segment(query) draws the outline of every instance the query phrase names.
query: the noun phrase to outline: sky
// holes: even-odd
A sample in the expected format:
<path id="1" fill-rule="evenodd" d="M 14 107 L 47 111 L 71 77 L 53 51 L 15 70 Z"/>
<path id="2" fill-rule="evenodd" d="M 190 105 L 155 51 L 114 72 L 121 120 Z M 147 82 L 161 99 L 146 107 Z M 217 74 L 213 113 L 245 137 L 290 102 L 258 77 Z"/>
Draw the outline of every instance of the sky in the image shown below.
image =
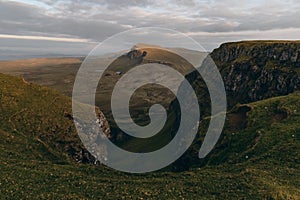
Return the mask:
<path id="1" fill-rule="evenodd" d="M 289 40 L 298 40 L 300 31 L 300 1 L 292 0 L 169 0 L 111 0 L 107 1 L 99 0 L 22 0 L 6 1 L 0 0 L 0 59 L 8 59 L 32 57 L 42 57 L 62 55 L 86 55 L 99 43 L 115 34 L 135 28 L 150 27 L 166 28 L 181 32 L 191 37 L 203 46 L 207 51 L 211 51 L 222 43 L 231 41 L 272 39 Z"/>

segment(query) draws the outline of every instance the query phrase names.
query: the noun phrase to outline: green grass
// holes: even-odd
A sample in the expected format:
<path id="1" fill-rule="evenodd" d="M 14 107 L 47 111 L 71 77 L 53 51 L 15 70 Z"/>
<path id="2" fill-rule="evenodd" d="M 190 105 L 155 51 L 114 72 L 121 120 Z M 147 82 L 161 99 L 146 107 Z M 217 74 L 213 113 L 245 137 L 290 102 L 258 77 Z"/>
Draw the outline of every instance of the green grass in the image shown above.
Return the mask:
<path id="1" fill-rule="evenodd" d="M 1 135 L 0 168 L 0 197 L 14 199 L 82 199 L 128 199 L 132 198 L 137 199 L 200 199 L 259 199 L 263 198 L 286 199 L 286 198 L 295 199 L 299 193 L 296 183 L 290 182 L 296 178 L 292 176 L 298 173 L 294 169 L 283 166 L 278 166 L 275 171 L 267 162 L 267 166 L 243 163 L 234 165 L 227 164 L 216 166 L 208 166 L 201 168 L 195 168 L 189 171 L 180 173 L 163 172 L 159 172 L 141 175 L 132 175 L 111 170 L 104 167 L 70 163 L 53 163 L 52 158 L 46 156 L 40 157 L 35 155 L 40 153 L 46 154 L 47 150 L 37 148 L 41 145 L 34 142 L 29 138 L 14 134 L 10 134 L 0 131 Z"/>
<path id="2" fill-rule="evenodd" d="M 51 152 L 55 152 L 61 156 L 63 156 L 62 160 L 66 160 L 67 156 L 65 155 L 74 156 L 74 153 L 80 151 L 83 147 L 76 133 L 73 121 L 64 116 L 68 114 L 72 114 L 71 107 L 71 99 L 58 92 L 48 88 L 24 82 L 21 78 L 0 74 L 0 99 L 1 103 L 0 110 L 0 129 L 9 133 L 14 133 L 20 136 L 31 138 L 32 142 L 38 143 Z"/>
<path id="3" fill-rule="evenodd" d="M 32 84 L 23 83 L 22 79 L 0 74 L 1 119 L 0 124 L 0 199 L 17 199 L 184 199 L 300 199 L 300 193 L 299 149 L 300 96 L 299 92 L 287 96 L 274 98 L 249 104 L 251 110 L 247 115 L 248 128 L 237 130 L 231 130 L 228 122 L 221 139 L 215 149 L 200 166 L 194 166 L 191 170 L 179 173 L 169 172 L 157 172 L 140 175 L 134 175 L 115 171 L 102 166 L 75 163 L 70 158 L 71 154 L 66 147 L 80 148 L 81 145 L 73 128 L 72 122 L 64 117 L 64 113 L 70 113 L 71 100 L 57 92 L 50 89 Z M 288 112 L 288 117 L 280 121 L 274 121 L 274 115 L 279 110 Z"/>

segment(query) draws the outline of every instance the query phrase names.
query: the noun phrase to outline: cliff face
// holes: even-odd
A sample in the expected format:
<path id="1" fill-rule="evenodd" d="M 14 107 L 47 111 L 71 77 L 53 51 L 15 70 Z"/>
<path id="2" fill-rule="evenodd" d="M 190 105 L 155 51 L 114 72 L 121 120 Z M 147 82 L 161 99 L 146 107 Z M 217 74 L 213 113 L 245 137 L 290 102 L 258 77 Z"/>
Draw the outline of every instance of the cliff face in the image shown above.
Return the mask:
<path id="1" fill-rule="evenodd" d="M 252 42 L 247 42 L 227 43 L 222 45 L 211 53 L 211 56 L 220 70 L 223 78 L 230 105 L 231 106 L 237 103 L 247 103 L 264 99 L 276 96 L 286 95 L 300 89 L 300 42 L 283 42 L 261 41 L 254 41 Z"/>
<path id="2" fill-rule="evenodd" d="M 273 97 L 286 95 L 300 89 L 300 42 L 282 42 L 260 41 L 248 42 L 227 43 L 214 50 L 210 55 L 212 59 L 219 69 L 224 82 L 227 98 L 228 110 L 230 110 L 239 103 L 245 104 Z M 187 74 L 186 79 L 191 83 L 198 98 L 198 102 L 201 112 L 201 126 L 195 141 L 187 153 L 173 164 L 174 169 L 179 170 L 184 170 L 199 161 L 197 154 L 207 129 L 208 124 L 206 119 L 211 115 L 210 110 L 210 97 L 205 83 L 197 71 Z M 242 117 L 236 113 L 236 123 L 244 129 L 247 125 L 246 113 L 242 113 Z M 173 102 L 169 108 L 176 113 L 176 121 L 180 124 L 180 108 L 177 102 Z M 202 65 L 202 69 L 209 69 L 211 66 L 211 59 L 206 58 Z M 222 146 L 223 140 L 222 137 L 215 148 L 225 149 Z M 235 132 L 229 127 L 225 127 L 224 132 Z M 194 105 L 190 104 L 190 110 L 193 110 Z M 228 120 L 231 117 L 227 116 Z"/>
<path id="3" fill-rule="evenodd" d="M 246 42 L 241 42 L 225 43 L 223 44 L 212 52 L 212 57 L 218 61 L 225 63 L 231 62 L 237 59 L 248 57 L 248 58 L 252 58 L 261 59 L 262 63 L 268 61 L 268 58 L 278 62 L 284 62 L 283 64 L 287 65 L 289 64 L 285 62 L 289 62 L 296 64 L 299 68 L 300 64 L 300 42 L 296 42 L 290 41 L 291 42 L 283 41 L 244 41 Z"/>

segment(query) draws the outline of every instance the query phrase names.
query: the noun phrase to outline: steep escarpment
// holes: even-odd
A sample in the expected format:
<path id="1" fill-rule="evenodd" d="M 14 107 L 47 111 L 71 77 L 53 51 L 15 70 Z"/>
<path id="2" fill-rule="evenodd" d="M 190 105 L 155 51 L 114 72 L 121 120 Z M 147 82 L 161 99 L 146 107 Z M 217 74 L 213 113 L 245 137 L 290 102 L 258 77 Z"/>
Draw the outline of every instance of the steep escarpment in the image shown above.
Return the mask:
<path id="1" fill-rule="evenodd" d="M 245 131 L 248 127 L 249 133 L 255 133 L 258 127 L 249 127 L 248 113 L 252 108 L 244 105 L 242 110 L 238 108 L 239 104 L 246 104 L 285 95 L 296 92 L 300 89 L 300 42 L 266 41 L 253 41 L 251 42 L 240 42 L 223 44 L 217 49 L 210 54 L 211 58 L 205 59 L 201 67 L 209 69 L 212 64 L 212 59 L 218 67 L 224 82 L 227 98 L 227 110 L 231 113 L 227 115 L 227 124 L 223 132 L 235 133 Z M 199 132 L 194 144 L 186 154 L 174 164 L 176 169 L 183 169 L 198 162 L 197 154 L 199 150 L 206 132 L 209 123 L 210 109 L 210 96 L 205 83 L 197 71 L 194 71 L 186 76 L 187 80 L 191 83 L 198 97 L 198 101 L 202 113 Z M 269 116 L 265 115 L 265 119 L 273 123 L 280 122 L 284 119 L 289 118 L 289 112 L 276 107 L 270 108 L 269 105 L 265 105 L 266 111 L 272 109 L 272 115 Z M 218 151 L 223 151 L 229 148 L 227 143 L 223 137 L 219 140 L 217 147 Z M 180 123 L 179 105 L 174 102 L 169 109 L 175 112 L 177 123 Z M 214 157 L 215 152 L 213 152 L 207 157 L 207 161 Z M 254 136 L 248 135 L 247 142 L 254 140 Z M 225 154 L 222 154 L 223 157 L 217 157 L 225 162 Z M 242 141 L 235 141 L 237 146 Z M 274 137 L 277 134 L 274 128 Z M 190 111 L 193 109 L 193 105 L 191 105 Z M 267 128 L 272 130 L 272 126 Z M 247 110 L 242 112 L 243 108 Z"/>
<path id="2" fill-rule="evenodd" d="M 220 70 L 225 84 L 226 90 L 229 100 L 229 105 L 232 106 L 237 103 L 246 103 L 260 100 L 276 96 L 286 95 L 300 89 L 300 42 L 276 41 L 250 41 L 246 42 L 225 43 L 211 53 L 212 58 Z"/>

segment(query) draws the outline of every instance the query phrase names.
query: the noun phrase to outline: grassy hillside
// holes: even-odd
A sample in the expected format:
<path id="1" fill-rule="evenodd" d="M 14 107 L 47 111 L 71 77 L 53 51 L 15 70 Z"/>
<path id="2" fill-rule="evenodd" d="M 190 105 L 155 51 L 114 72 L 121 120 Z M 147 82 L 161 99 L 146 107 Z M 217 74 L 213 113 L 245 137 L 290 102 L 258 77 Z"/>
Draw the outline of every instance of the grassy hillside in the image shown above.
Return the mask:
<path id="1" fill-rule="evenodd" d="M 48 88 L 29 83 L 20 78 L 0 74 L 0 102 L 1 100 L 0 110 L 1 114 L 0 119 L 0 129 L 6 132 L 14 134 L 18 137 L 26 138 L 27 136 L 33 142 L 39 144 L 39 148 L 44 148 L 49 155 L 53 153 L 54 158 L 67 161 L 67 158 L 71 157 L 75 158 L 79 156 L 79 153 L 83 148 L 75 130 L 73 120 L 68 117 L 72 114 L 71 107 L 71 99 L 58 92 Z"/>
<path id="2" fill-rule="evenodd" d="M 1 107 L 0 134 L 0 198 L 29 199 L 47 199 L 51 198 L 78 199 L 200 199 L 300 199 L 299 165 L 300 133 L 299 127 L 300 117 L 300 94 L 296 93 L 236 107 L 229 113 L 226 128 L 217 146 L 207 159 L 201 162 L 202 167 L 196 166 L 189 171 L 180 173 L 164 172 L 158 172 L 141 175 L 134 175 L 118 172 L 104 167 L 85 164 L 79 164 L 68 160 L 68 146 L 81 148 L 71 121 L 65 117 L 70 111 L 70 99 L 50 89 L 26 83 L 22 79 L 0 74 Z M 236 121 L 235 115 L 245 116 L 246 126 L 237 126 L 242 123 Z"/>
<path id="3" fill-rule="evenodd" d="M 243 105 L 238 105 L 229 112 L 227 114 L 226 122 L 222 136 L 219 142 L 212 153 L 204 160 L 199 164 L 206 165 L 217 165 L 225 163 L 234 164 L 247 162 L 258 163 L 262 162 L 285 166 L 289 166 L 293 168 L 299 168 L 299 162 L 300 130 L 299 128 L 300 116 L 298 103 L 300 98 L 300 93 L 296 92 L 287 96 L 277 97 Z M 199 140 L 195 142 L 195 150 L 199 148 L 203 135 L 202 131 L 199 136 Z M 210 120 L 206 119 L 202 122 L 204 127 Z"/>

